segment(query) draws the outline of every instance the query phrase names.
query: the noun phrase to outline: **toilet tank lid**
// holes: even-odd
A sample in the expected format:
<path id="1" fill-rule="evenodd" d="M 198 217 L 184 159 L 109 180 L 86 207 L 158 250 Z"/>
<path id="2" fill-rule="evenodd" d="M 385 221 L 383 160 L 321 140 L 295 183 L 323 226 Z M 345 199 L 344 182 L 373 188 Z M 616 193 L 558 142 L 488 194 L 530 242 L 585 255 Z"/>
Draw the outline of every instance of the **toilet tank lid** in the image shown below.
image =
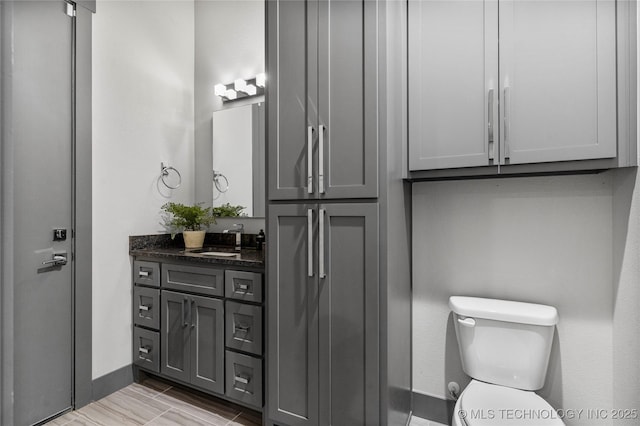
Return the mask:
<path id="1" fill-rule="evenodd" d="M 556 308 L 545 305 L 512 301 L 474 297 L 456 296 L 449 297 L 449 307 L 455 313 L 462 316 L 508 322 L 546 326 L 552 326 L 558 323 L 558 314 Z"/>

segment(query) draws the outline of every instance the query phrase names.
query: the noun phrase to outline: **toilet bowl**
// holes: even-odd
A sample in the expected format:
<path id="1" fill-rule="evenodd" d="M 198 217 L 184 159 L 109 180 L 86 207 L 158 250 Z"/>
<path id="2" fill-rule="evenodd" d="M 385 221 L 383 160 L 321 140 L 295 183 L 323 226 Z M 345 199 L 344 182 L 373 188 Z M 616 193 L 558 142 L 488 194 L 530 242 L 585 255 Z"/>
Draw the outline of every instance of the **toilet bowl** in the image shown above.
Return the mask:
<path id="1" fill-rule="evenodd" d="M 493 426 L 497 425 L 526 426 L 560 426 L 565 425 L 552 406 L 534 392 L 505 387 L 472 380 L 460 396 L 455 405 L 452 426 Z"/>
<path id="2" fill-rule="evenodd" d="M 564 424 L 552 406 L 534 392 L 544 385 L 555 327 L 558 317 L 556 309 L 550 306 L 511 301 L 470 297 L 452 296 L 448 301 L 452 311 L 463 371 L 473 379 L 460 395 L 454 409 L 453 426 L 487 426 L 491 425 L 518 426 L 559 426 Z"/>

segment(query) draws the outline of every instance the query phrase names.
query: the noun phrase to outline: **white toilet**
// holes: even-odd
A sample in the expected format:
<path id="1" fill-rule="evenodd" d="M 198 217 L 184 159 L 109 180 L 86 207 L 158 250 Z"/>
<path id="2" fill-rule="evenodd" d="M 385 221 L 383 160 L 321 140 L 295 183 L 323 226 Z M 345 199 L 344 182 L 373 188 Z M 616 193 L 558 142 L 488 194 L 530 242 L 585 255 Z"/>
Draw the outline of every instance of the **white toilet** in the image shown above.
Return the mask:
<path id="1" fill-rule="evenodd" d="M 462 363 L 463 371 L 473 379 L 460 395 L 455 406 L 453 421 L 454 426 L 516 425 L 539 426 L 564 425 L 553 408 L 542 398 L 534 392 L 544 385 L 553 338 L 555 325 L 558 321 L 557 310 L 551 306 L 483 298 L 455 296 L 449 298 L 449 305 L 454 315 L 454 322 Z"/>

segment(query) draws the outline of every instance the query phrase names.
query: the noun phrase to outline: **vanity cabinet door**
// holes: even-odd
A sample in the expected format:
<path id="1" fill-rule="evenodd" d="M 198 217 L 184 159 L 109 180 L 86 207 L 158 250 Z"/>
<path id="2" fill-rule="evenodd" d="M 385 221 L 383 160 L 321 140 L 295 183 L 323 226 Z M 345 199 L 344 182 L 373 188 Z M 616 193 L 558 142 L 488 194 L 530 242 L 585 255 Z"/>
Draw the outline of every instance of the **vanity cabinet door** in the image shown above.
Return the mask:
<path id="1" fill-rule="evenodd" d="M 224 321 L 223 302 L 219 299 L 195 296 L 190 296 L 190 326 L 191 330 L 190 355 L 191 372 L 190 383 L 205 389 L 224 394 Z"/>
<path id="2" fill-rule="evenodd" d="M 318 309 L 317 264 L 312 263 L 317 257 L 317 248 L 313 245 L 317 235 L 317 205 L 303 205 L 269 205 L 268 226 L 268 253 L 277 253 L 277 256 L 268 256 L 268 284 L 266 288 L 268 303 L 268 390 L 267 394 L 269 419 L 277 424 L 293 426 L 318 426 Z"/>
<path id="3" fill-rule="evenodd" d="M 185 294 L 162 290 L 161 294 L 162 306 L 161 318 L 162 322 L 161 327 L 161 346 L 162 350 L 161 363 L 161 373 L 169 377 L 188 382 L 190 378 L 190 346 L 189 342 L 190 334 L 190 322 L 188 317 L 189 307 L 189 296 Z"/>

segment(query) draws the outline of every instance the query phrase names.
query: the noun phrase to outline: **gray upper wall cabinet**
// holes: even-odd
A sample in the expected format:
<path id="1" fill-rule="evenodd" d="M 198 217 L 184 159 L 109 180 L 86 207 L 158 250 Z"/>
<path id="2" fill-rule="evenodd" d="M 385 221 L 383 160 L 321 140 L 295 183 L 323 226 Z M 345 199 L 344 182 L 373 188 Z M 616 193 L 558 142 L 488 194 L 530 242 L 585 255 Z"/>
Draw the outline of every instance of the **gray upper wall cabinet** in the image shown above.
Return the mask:
<path id="1" fill-rule="evenodd" d="M 267 67 L 269 77 L 268 88 L 268 126 L 269 200 L 312 199 L 374 198 L 378 196 L 377 69 L 377 3 L 372 1 L 357 1 L 275 0 L 267 2 L 268 26 L 268 44 Z"/>
<path id="2" fill-rule="evenodd" d="M 483 173 L 554 171 L 627 166 L 636 164 L 635 155 L 628 155 L 630 138 L 618 134 L 618 80 L 628 77 L 617 68 L 625 65 L 617 55 L 616 37 L 625 34 L 617 29 L 616 2 L 605 0 L 565 2 L 561 1 L 504 1 L 462 2 L 409 0 L 409 171 L 418 171 L 486 166 Z M 537 169 L 531 165 L 553 163 Z M 605 160 L 599 163 L 586 160 Z M 526 169 L 516 165 L 529 165 Z"/>

